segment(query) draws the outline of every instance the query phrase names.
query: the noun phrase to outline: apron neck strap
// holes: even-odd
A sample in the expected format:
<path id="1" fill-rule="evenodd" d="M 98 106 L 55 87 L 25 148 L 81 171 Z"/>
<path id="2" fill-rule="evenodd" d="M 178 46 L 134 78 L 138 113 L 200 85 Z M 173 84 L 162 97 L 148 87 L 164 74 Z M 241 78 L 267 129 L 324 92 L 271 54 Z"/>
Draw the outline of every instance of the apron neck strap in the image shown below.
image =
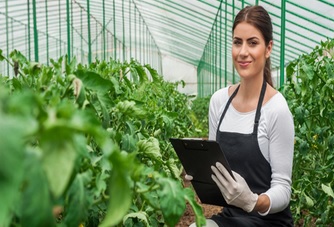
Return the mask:
<path id="1" fill-rule="evenodd" d="M 262 105 L 266 90 L 267 83 L 266 82 L 264 78 L 263 82 L 260 95 L 257 107 L 255 118 L 254 125 L 253 134 L 256 134 L 258 130 L 258 127 L 261 114 L 261 109 Z"/>

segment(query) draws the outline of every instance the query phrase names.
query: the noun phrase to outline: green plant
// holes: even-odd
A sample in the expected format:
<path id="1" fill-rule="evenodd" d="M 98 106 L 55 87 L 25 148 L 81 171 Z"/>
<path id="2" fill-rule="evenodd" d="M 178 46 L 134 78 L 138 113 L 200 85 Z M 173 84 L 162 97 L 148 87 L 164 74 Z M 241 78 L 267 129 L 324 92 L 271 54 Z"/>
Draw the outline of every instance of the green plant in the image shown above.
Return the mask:
<path id="1" fill-rule="evenodd" d="M 3 56 L 0 49 L 0 59 L 15 67 L 16 72 L 14 78 L 0 77 L 0 194 L 7 195 L 0 204 L 0 226 L 78 226 L 82 224 L 86 226 L 160 226 L 165 225 L 174 226 L 184 212 L 186 202 L 190 203 L 196 213 L 198 225 L 204 222 L 202 210 L 196 202 L 193 191 L 182 186 L 180 177 L 181 167 L 169 142 L 168 138 L 187 136 L 193 129 L 189 114 L 189 107 L 181 104 L 188 103 L 186 96 L 176 91 L 177 84 L 165 82 L 149 65 L 143 66 L 133 60 L 129 63 L 122 63 L 115 61 L 96 61 L 89 65 L 77 64 L 74 57 L 68 64 L 66 57 L 51 61 L 51 66 L 30 62 L 18 51 L 13 51 L 8 59 Z"/>
<path id="2" fill-rule="evenodd" d="M 320 226 L 328 225 L 334 222 L 334 207 L 333 203 L 334 195 L 333 191 L 334 147 L 334 124 L 333 120 L 334 114 L 334 40 L 327 40 L 315 48 L 310 54 L 301 56 L 295 61 L 290 63 L 287 67 L 287 81 L 282 91 L 287 99 L 294 118 L 295 128 L 295 148 L 293 174 L 293 181 L 292 210 L 296 224 L 302 224 L 306 226 L 313 224 Z"/>
<path id="3" fill-rule="evenodd" d="M 192 119 L 196 128 L 196 129 L 193 136 L 196 137 L 208 138 L 208 130 L 209 126 L 208 122 L 209 104 L 211 96 L 206 96 L 208 97 L 197 97 L 193 100 L 191 105 Z"/>

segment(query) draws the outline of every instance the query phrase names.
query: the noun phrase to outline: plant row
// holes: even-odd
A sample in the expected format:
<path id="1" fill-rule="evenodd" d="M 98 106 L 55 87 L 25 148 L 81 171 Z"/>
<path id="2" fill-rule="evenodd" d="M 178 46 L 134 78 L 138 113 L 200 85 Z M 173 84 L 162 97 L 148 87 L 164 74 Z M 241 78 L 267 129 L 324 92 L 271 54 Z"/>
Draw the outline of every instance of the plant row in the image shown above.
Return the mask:
<path id="1" fill-rule="evenodd" d="M 12 65 L 15 75 L 11 78 L 6 75 L 0 76 L 0 193 L 2 197 L 0 205 L 0 226 L 155 226 L 175 226 L 185 210 L 186 202 L 190 204 L 196 214 L 198 226 L 205 220 L 200 206 L 196 203 L 194 192 L 189 188 L 184 188 L 180 176 L 182 168 L 168 139 L 172 137 L 191 136 L 195 129 L 190 117 L 190 103 L 187 96 L 177 91 L 179 84 L 166 82 L 157 72 L 148 65 L 144 66 L 135 61 L 121 63 L 113 60 L 95 62 L 89 65 L 77 64 L 75 57 L 70 61 L 65 57 L 50 61 L 50 66 L 28 61 L 21 53 L 15 50 L 6 58 L 0 49 L 0 60 Z"/>

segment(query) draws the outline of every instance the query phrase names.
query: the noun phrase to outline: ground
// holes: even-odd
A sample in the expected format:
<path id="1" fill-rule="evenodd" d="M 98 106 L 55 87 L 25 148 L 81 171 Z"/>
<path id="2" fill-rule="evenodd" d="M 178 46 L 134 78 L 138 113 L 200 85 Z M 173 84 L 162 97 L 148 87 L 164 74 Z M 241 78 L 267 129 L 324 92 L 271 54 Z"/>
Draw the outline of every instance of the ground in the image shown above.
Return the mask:
<path id="1" fill-rule="evenodd" d="M 195 215 L 190 205 L 188 204 L 187 204 L 185 213 L 184 214 L 181 218 L 179 222 L 176 226 L 177 227 L 186 227 L 190 225 L 191 223 L 195 222 Z M 215 214 L 219 213 L 221 211 L 222 207 L 204 204 L 202 204 L 199 200 L 197 196 L 196 198 L 197 200 L 200 205 L 202 206 L 203 210 L 204 216 L 208 218 Z M 189 181 L 185 181 L 184 184 L 185 187 L 191 187 L 191 185 Z"/>

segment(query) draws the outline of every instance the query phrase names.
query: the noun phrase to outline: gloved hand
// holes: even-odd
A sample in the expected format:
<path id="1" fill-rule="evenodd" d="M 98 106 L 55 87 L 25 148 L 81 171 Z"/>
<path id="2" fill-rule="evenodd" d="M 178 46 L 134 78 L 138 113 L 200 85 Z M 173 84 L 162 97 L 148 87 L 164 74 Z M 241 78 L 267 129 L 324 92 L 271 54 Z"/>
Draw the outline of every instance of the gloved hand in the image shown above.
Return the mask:
<path id="1" fill-rule="evenodd" d="M 236 206 L 243 209 L 247 212 L 251 212 L 254 208 L 256 204 L 258 199 L 258 195 L 252 192 L 243 177 L 236 172 L 232 171 L 235 181 L 232 177 L 221 163 L 217 162 L 216 166 L 211 166 L 211 168 L 214 173 L 212 176 L 212 178 L 219 188 L 225 200 L 228 204 Z"/>
<path id="2" fill-rule="evenodd" d="M 189 181 L 193 180 L 193 176 L 187 174 L 186 173 L 184 177 L 185 179 L 185 180 Z"/>

